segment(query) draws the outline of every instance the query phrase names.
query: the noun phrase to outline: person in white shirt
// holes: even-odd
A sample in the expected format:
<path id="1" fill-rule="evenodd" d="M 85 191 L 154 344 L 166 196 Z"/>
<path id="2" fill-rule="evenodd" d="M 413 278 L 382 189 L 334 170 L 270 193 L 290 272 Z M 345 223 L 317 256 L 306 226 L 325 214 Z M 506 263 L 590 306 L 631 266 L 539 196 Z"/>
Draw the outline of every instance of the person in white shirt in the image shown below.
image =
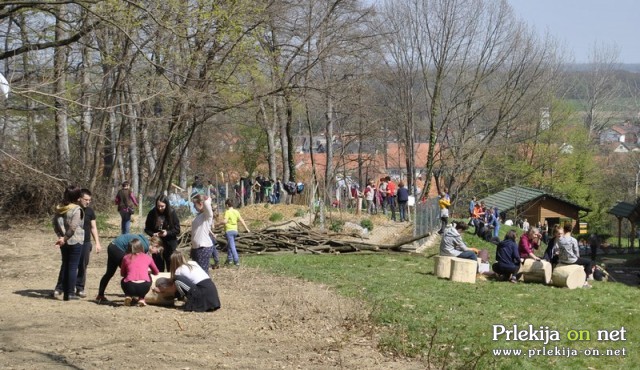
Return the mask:
<path id="1" fill-rule="evenodd" d="M 195 208 L 198 213 L 192 222 L 191 229 L 191 240 L 192 244 L 190 252 L 190 258 L 198 263 L 203 270 L 208 273 L 210 265 L 210 260 L 214 246 L 213 241 L 210 235 L 210 231 L 213 225 L 213 219 L 212 202 L 211 198 L 201 194 L 197 194 L 192 199 Z"/>
<path id="2" fill-rule="evenodd" d="M 364 192 L 365 199 L 367 202 L 367 213 L 372 214 L 376 213 L 374 198 L 375 192 L 375 186 L 373 182 L 373 180 L 369 180 Z"/>
<path id="3" fill-rule="evenodd" d="M 184 306 L 184 311 L 205 312 L 218 310 L 221 306 L 217 290 L 208 273 L 203 270 L 196 261 L 187 261 L 182 252 L 176 251 L 170 257 L 171 262 L 170 267 L 171 277 L 175 283 L 176 293 L 179 298 L 186 298 L 186 302 Z"/>

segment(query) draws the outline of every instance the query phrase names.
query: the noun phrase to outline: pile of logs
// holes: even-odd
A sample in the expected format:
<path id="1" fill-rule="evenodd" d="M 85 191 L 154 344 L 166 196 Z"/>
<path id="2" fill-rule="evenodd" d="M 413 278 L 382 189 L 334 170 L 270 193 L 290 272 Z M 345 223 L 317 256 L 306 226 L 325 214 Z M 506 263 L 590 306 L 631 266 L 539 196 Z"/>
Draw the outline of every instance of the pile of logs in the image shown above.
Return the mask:
<path id="1" fill-rule="evenodd" d="M 235 238 L 236 248 L 239 253 L 252 253 L 256 254 L 286 252 L 301 253 L 305 252 L 314 254 L 331 253 L 346 253 L 370 251 L 406 251 L 403 246 L 428 236 L 428 234 L 401 241 L 392 245 L 383 245 L 367 243 L 358 233 L 351 234 L 326 232 L 315 230 L 308 226 L 292 221 L 282 224 L 276 225 L 251 233 L 242 232 Z M 227 240 L 225 234 L 221 228 L 216 228 L 215 233 L 219 250 L 227 250 Z M 184 232 L 181 237 L 180 248 L 190 247 L 190 232 Z"/>

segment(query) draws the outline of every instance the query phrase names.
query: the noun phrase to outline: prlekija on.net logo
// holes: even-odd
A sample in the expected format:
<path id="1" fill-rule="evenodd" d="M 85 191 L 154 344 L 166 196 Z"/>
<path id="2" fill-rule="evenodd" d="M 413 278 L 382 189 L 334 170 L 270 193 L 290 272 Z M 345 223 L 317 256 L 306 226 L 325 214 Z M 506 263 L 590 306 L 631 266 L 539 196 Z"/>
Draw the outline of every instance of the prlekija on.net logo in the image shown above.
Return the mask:
<path id="1" fill-rule="evenodd" d="M 595 331 L 583 329 L 571 329 L 564 333 L 546 326 L 541 326 L 535 327 L 531 323 L 522 328 L 515 324 L 508 327 L 500 324 L 493 324 L 492 341 L 504 341 L 508 342 L 515 341 L 540 342 L 545 345 L 551 342 L 557 342 L 563 339 L 570 341 L 590 341 L 609 342 L 626 341 L 627 330 L 623 327 L 612 329 L 596 329 Z"/>

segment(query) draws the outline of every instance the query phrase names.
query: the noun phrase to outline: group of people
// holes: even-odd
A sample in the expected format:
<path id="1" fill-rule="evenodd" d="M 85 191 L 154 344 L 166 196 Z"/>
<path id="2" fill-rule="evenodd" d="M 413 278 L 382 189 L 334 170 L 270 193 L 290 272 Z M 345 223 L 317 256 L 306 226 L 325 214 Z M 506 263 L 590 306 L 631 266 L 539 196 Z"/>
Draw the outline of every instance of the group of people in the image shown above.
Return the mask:
<path id="1" fill-rule="evenodd" d="M 572 235 L 573 225 L 569 223 L 554 226 L 553 236 L 548 242 L 543 257 L 536 255 L 543 241 L 540 229 L 536 227 L 531 227 L 518 238 L 516 230 L 509 230 L 502 241 L 497 244 L 495 262 L 492 266 L 493 271 L 503 280 L 515 283 L 518 278 L 517 274 L 526 259 L 532 259 L 536 261 L 545 260 L 549 262 L 554 266 L 559 265 L 577 264 L 583 266 L 587 278 L 584 283 L 584 287 L 591 287 L 588 281 L 594 269 L 595 254 L 592 254 L 592 259 L 581 257 L 578 242 Z M 469 227 L 466 223 L 458 222 L 446 226 L 442 231 L 442 238 L 440 246 L 440 255 L 477 260 L 478 249 L 469 247 L 463 242 L 462 233 Z M 591 237 L 597 239 L 594 233 Z"/>
<path id="2" fill-rule="evenodd" d="M 408 208 L 409 194 L 409 190 L 402 180 L 397 183 L 390 178 L 390 175 L 379 179 L 377 186 L 373 179 L 368 180 L 365 188 L 362 193 L 352 186 L 352 197 L 355 199 L 361 197 L 366 201 L 367 213 L 372 214 L 377 214 L 380 210 L 383 214 L 387 214 L 387 208 L 391 213 L 391 220 L 396 221 L 396 207 L 398 210 L 400 222 L 409 221 Z"/>
<path id="3" fill-rule="evenodd" d="M 474 226 L 476 235 L 487 241 L 499 241 L 499 231 L 501 223 L 501 218 L 498 207 L 492 207 L 488 206 L 482 201 L 478 202 L 475 196 L 473 197 L 469 205 L 469 212 L 470 222 L 469 224 Z"/>
<path id="4" fill-rule="evenodd" d="M 192 200 L 198 213 L 192 223 L 190 257 L 192 261 L 187 261 L 180 251 L 176 251 L 180 232 L 180 221 L 166 196 L 160 195 L 155 200 L 155 205 L 147 215 L 143 234 L 130 233 L 131 213 L 137 203 L 129 188 L 128 182 L 123 182 L 116 196 L 115 202 L 122 219 L 121 230 L 122 234 L 114 239 L 107 248 L 107 268 L 100 282 L 96 301 L 100 303 L 107 302 L 104 291 L 119 267 L 122 276 L 121 287 L 125 295 L 124 305 L 147 306 L 144 298 L 151 288 L 151 276 L 166 271 L 171 273 L 171 284 L 164 283 L 161 287 L 154 288 L 165 292 L 173 290 L 178 298 L 187 297 L 186 310 L 201 311 L 217 310 L 220 306 L 217 290 L 209 275 L 210 257 L 214 258 L 214 268 L 220 267 L 213 227 L 213 212 L 211 198 L 197 193 Z M 91 199 L 91 191 L 75 186 L 68 186 L 65 190 L 62 201 L 56 208 L 53 220 L 53 228 L 58 238 L 55 244 L 60 248 L 62 261 L 57 284 L 51 296 L 68 301 L 85 297 L 86 270 L 92 246 L 91 237 L 95 240 L 98 254 L 101 249 L 94 210 L 89 206 Z M 227 265 L 239 266 L 240 261 L 235 246 L 239 222 L 249 233 L 249 228 L 229 199 L 224 214 L 225 233 L 228 243 Z"/>
<path id="5" fill-rule="evenodd" d="M 553 236 L 548 242 L 543 257 L 537 256 L 535 252 L 540 249 L 543 235 L 537 227 L 531 227 L 521 235 L 519 242 L 516 243 L 517 234 L 515 230 L 511 230 L 506 234 L 505 239 L 498 244 L 496 251 L 496 261 L 491 268 L 506 281 L 517 282 L 517 274 L 522 263 L 527 259 L 532 259 L 536 261 L 545 260 L 549 262 L 554 266 L 575 264 L 583 266 L 587 278 L 584 283 L 584 287 L 591 287 L 588 281 L 594 269 L 593 260 L 581 257 L 577 240 L 572 235 L 573 225 L 568 222 L 563 225 L 555 225 L 553 232 Z"/>
<path id="6" fill-rule="evenodd" d="M 244 175 L 234 186 L 236 197 L 238 198 L 242 197 L 244 204 L 257 203 L 266 203 L 277 204 L 281 202 L 282 194 L 288 189 L 280 178 L 274 179 L 259 175 L 253 179 L 247 175 Z M 291 192 L 292 188 L 287 191 Z"/>

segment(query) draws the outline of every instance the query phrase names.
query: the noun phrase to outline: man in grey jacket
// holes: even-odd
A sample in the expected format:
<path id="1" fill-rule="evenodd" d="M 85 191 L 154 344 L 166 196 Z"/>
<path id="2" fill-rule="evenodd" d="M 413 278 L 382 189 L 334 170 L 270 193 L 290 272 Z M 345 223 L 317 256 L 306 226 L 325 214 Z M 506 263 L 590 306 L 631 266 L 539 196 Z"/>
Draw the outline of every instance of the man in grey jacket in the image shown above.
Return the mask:
<path id="1" fill-rule="evenodd" d="M 467 228 L 467 224 L 458 222 L 446 227 L 443 235 L 440 247 L 440 256 L 448 256 L 469 259 L 477 261 L 477 257 L 478 249 L 467 247 L 463 240 L 460 233 L 465 231 Z"/>

